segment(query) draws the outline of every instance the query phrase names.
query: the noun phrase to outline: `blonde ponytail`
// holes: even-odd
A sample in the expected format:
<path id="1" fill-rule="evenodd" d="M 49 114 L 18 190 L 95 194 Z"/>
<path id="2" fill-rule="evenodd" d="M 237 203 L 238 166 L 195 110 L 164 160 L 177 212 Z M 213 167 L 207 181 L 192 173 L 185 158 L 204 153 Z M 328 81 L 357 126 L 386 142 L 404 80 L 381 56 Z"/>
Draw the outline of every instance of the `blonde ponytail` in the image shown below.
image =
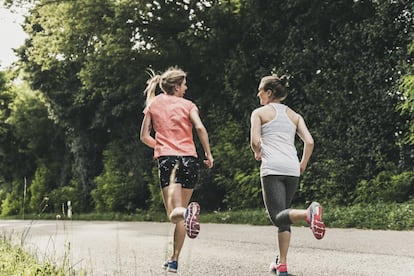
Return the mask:
<path id="1" fill-rule="evenodd" d="M 147 86 L 144 91 L 144 95 L 146 95 L 146 106 L 148 106 L 151 101 L 155 96 L 156 88 L 160 81 L 161 77 L 161 76 L 156 74 L 152 69 L 148 69 L 147 72 L 147 73 L 150 77 L 147 81 Z"/>
<path id="2" fill-rule="evenodd" d="M 147 86 L 144 91 L 144 95 L 146 95 L 146 105 L 147 107 L 155 96 L 157 85 L 159 85 L 161 91 L 169 95 L 173 95 L 175 90 L 174 90 L 177 85 L 181 85 L 187 74 L 183 70 L 176 66 L 168 68 L 162 75 L 156 74 L 153 70 L 149 68 L 146 72 L 151 78 L 147 80 Z"/>

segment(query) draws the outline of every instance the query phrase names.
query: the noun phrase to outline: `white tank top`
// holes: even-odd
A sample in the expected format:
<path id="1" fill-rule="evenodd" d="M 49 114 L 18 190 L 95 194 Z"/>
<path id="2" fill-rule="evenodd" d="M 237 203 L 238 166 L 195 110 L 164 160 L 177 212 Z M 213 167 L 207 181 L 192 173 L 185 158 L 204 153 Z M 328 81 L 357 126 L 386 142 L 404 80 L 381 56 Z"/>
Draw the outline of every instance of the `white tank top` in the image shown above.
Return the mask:
<path id="1" fill-rule="evenodd" d="M 262 159 L 260 175 L 262 176 L 271 175 L 277 175 L 300 176 L 300 166 L 295 145 L 296 126 L 294 124 L 286 114 L 287 106 L 282 104 L 270 103 L 270 105 L 276 110 L 276 115 L 274 119 L 262 125 L 261 130 L 261 139 Z"/>

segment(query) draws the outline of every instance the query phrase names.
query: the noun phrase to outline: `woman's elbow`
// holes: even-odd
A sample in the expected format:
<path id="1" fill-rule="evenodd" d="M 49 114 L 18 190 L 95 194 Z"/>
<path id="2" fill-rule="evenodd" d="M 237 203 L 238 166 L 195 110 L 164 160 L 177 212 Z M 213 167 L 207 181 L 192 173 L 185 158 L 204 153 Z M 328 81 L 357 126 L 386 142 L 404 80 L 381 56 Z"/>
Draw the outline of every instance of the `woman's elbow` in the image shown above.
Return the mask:
<path id="1" fill-rule="evenodd" d="M 203 126 L 205 125 L 199 125 L 195 126 L 195 131 L 196 129 L 197 133 L 207 133 L 207 131 L 205 127 Z"/>
<path id="2" fill-rule="evenodd" d="M 307 147 L 313 149 L 314 147 L 314 142 L 313 138 L 311 138 L 307 140 L 306 139 L 305 143 Z"/>
<path id="3" fill-rule="evenodd" d="M 260 148 L 260 140 L 258 140 L 252 139 L 250 145 L 251 149 L 254 150 Z"/>
<path id="4" fill-rule="evenodd" d="M 142 134 L 140 136 L 140 141 L 145 144 L 147 144 L 148 139 L 148 135 Z"/>

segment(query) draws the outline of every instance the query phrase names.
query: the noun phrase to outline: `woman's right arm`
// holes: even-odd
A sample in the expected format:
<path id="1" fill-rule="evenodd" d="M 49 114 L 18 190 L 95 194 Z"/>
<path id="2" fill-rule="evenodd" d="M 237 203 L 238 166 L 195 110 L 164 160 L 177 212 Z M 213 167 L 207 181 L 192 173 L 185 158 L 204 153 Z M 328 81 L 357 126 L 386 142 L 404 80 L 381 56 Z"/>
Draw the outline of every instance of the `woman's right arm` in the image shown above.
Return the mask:
<path id="1" fill-rule="evenodd" d="M 251 148 L 254 153 L 255 159 L 259 161 L 261 160 L 261 119 L 258 113 L 258 110 L 254 110 L 252 113 L 251 118 L 250 140 L 250 144 Z"/>

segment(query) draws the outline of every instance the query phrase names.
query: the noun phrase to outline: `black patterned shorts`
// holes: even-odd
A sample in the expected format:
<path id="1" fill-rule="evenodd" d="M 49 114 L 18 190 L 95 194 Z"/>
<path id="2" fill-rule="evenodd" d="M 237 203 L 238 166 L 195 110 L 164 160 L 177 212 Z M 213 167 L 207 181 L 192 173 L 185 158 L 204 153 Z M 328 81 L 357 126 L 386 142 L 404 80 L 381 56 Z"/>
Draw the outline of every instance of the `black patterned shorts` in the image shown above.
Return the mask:
<path id="1" fill-rule="evenodd" d="M 160 156 L 158 159 L 158 170 L 161 189 L 169 185 L 172 180 L 175 183 L 180 183 L 183 188 L 192 189 L 194 188 L 198 178 L 199 165 L 196 158 L 192 156 Z"/>

